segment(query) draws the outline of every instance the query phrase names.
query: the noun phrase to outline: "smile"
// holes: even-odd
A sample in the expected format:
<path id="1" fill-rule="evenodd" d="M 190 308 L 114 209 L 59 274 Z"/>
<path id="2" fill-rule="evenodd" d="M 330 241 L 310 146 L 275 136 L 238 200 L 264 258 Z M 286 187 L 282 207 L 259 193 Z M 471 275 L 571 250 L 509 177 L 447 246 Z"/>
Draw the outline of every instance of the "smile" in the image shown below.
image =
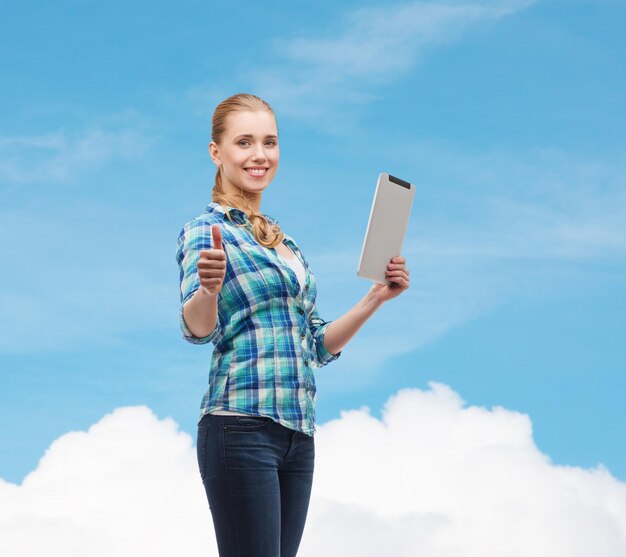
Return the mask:
<path id="1" fill-rule="evenodd" d="M 266 168 L 246 168 L 247 173 L 253 176 L 263 176 L 266 174 L 267 170 Z"/>

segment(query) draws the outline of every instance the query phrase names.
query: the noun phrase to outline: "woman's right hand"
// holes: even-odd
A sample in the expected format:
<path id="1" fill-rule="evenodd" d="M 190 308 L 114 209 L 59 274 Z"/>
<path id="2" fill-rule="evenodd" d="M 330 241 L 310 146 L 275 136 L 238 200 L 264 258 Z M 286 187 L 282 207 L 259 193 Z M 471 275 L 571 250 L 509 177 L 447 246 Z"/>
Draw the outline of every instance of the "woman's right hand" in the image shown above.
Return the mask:
<path id="1" fill-rule="evenodd" d="M 221 290 L 225 276 L 226 270 L 226 255 L 223 249 L 221 232 L 218 224 L 213 224 L 211 227 L 213 249 L 205 250 L 201 251 L 197 265 L 200 282 L 200 287 L 209 295 L 216 296 Z"/>

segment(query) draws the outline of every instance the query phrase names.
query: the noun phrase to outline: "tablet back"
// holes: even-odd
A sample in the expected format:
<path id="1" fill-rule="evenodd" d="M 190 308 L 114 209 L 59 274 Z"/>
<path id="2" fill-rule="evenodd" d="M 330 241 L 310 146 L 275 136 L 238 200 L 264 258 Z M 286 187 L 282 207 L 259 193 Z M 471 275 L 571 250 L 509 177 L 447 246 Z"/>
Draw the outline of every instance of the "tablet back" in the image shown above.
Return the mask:
<path id="1" fill-rule="evenodd" d="M 378 179 L 365 236 L 357 271 L 357 276 L 388 285 L 394 284 L 387 280 L 385 276 L 387 265 L 392 257 L 401 255 L 401 250 L 407 228 L 414 197 L 415 189 L 414 185 L 386 173 L 380 173 Z"/>

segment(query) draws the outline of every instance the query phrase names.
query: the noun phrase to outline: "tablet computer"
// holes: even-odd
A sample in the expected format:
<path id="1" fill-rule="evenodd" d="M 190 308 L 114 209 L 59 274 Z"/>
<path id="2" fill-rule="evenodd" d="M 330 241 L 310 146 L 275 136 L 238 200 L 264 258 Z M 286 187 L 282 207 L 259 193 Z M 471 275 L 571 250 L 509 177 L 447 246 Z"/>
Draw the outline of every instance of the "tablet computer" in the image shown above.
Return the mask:
<path id="1" fill-rule="evenodd" d="M 401 255 L 401 250 L 408 224 L 415 191 L 415 185 L 384 172 L 379 174 L 357 270 L 357 276 L 390 286 L 394 284 L 386 279 L 385 274 L 388 264 L 392 257 Z"/>

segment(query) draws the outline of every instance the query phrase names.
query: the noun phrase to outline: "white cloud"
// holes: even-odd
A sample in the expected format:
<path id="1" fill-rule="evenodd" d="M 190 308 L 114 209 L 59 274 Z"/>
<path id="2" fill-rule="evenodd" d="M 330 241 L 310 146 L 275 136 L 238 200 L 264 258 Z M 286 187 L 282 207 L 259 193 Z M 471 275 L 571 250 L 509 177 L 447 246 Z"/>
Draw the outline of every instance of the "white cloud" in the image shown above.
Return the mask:
<path id="1" fill-rule="evenodd" d="M 535 0 L 475 0 L 470 1 L 426 2 L 419 1 L 363 7 L 347 13 L 339 23 L 339 29 L 329 29 L 314 37 L 276 38 L 272 44 L 277 59 L 265 69 L 247 68 L 241 72 L 261 97 L 266 98 L 281 115 L 307 121 L 310 125 L 323 127 L 324 131 L 341 132 L 343 128 L 351 126 L 356 116 L 355 108 L 376 99 L 375 87 L 384 85 L 408 72 L 428 49 L 459 39 L 466 30 L 481 23 L 497 19 L 522 10 L 533 4 Z"/>
<path id="2" fill-rule="evenodd" d="M 204 532 L 210 518 L 204 495 L 199 488 L 193 443 L 189 435 L 180 431 L 171 419 L 160 420 L 146 407 L 119 408 L 103 418 L 86 432 L 71 432 L 56 440 L 46 452 L 37 469 L 26 477 L 20 487 L 0 482 L 0 554 L 25 557 L 42 554 L 64 556 L 72 555 L 89 557 L 139 555 L 201 555 L 210 538 Z"/>
<path id="3" fill-rule="evenodd" d="M 600 465 L 592 469 L 554 465 L 534 444 L 529 417 L 503 408 L 468 407 L 450 387 L 432 382 L 429 390 L 404 389 L 388 400 L 381 421 L 371 416 L 367 408 L 343 412 L 339 419 L 320 425 L 316 437 L 316 468 L 311 505 L 299 555 L 423 556 L 428 557 L 504 555 L 511 557 L 552 557 L 556 555 L 619 557 L 626 551 L 626 486 Z M 0 481 L 0 552 L 4 555 L 88 555 L 92 557 L 136 555 L 217 555 L 210 514 L 198 472 L 192 439 L 170 419 L 159 420 L 147 407 L 130 407 L 115 410 L 85 432 L 71 432 L 54 441 L 34 471 L 19 486 Z"/>

